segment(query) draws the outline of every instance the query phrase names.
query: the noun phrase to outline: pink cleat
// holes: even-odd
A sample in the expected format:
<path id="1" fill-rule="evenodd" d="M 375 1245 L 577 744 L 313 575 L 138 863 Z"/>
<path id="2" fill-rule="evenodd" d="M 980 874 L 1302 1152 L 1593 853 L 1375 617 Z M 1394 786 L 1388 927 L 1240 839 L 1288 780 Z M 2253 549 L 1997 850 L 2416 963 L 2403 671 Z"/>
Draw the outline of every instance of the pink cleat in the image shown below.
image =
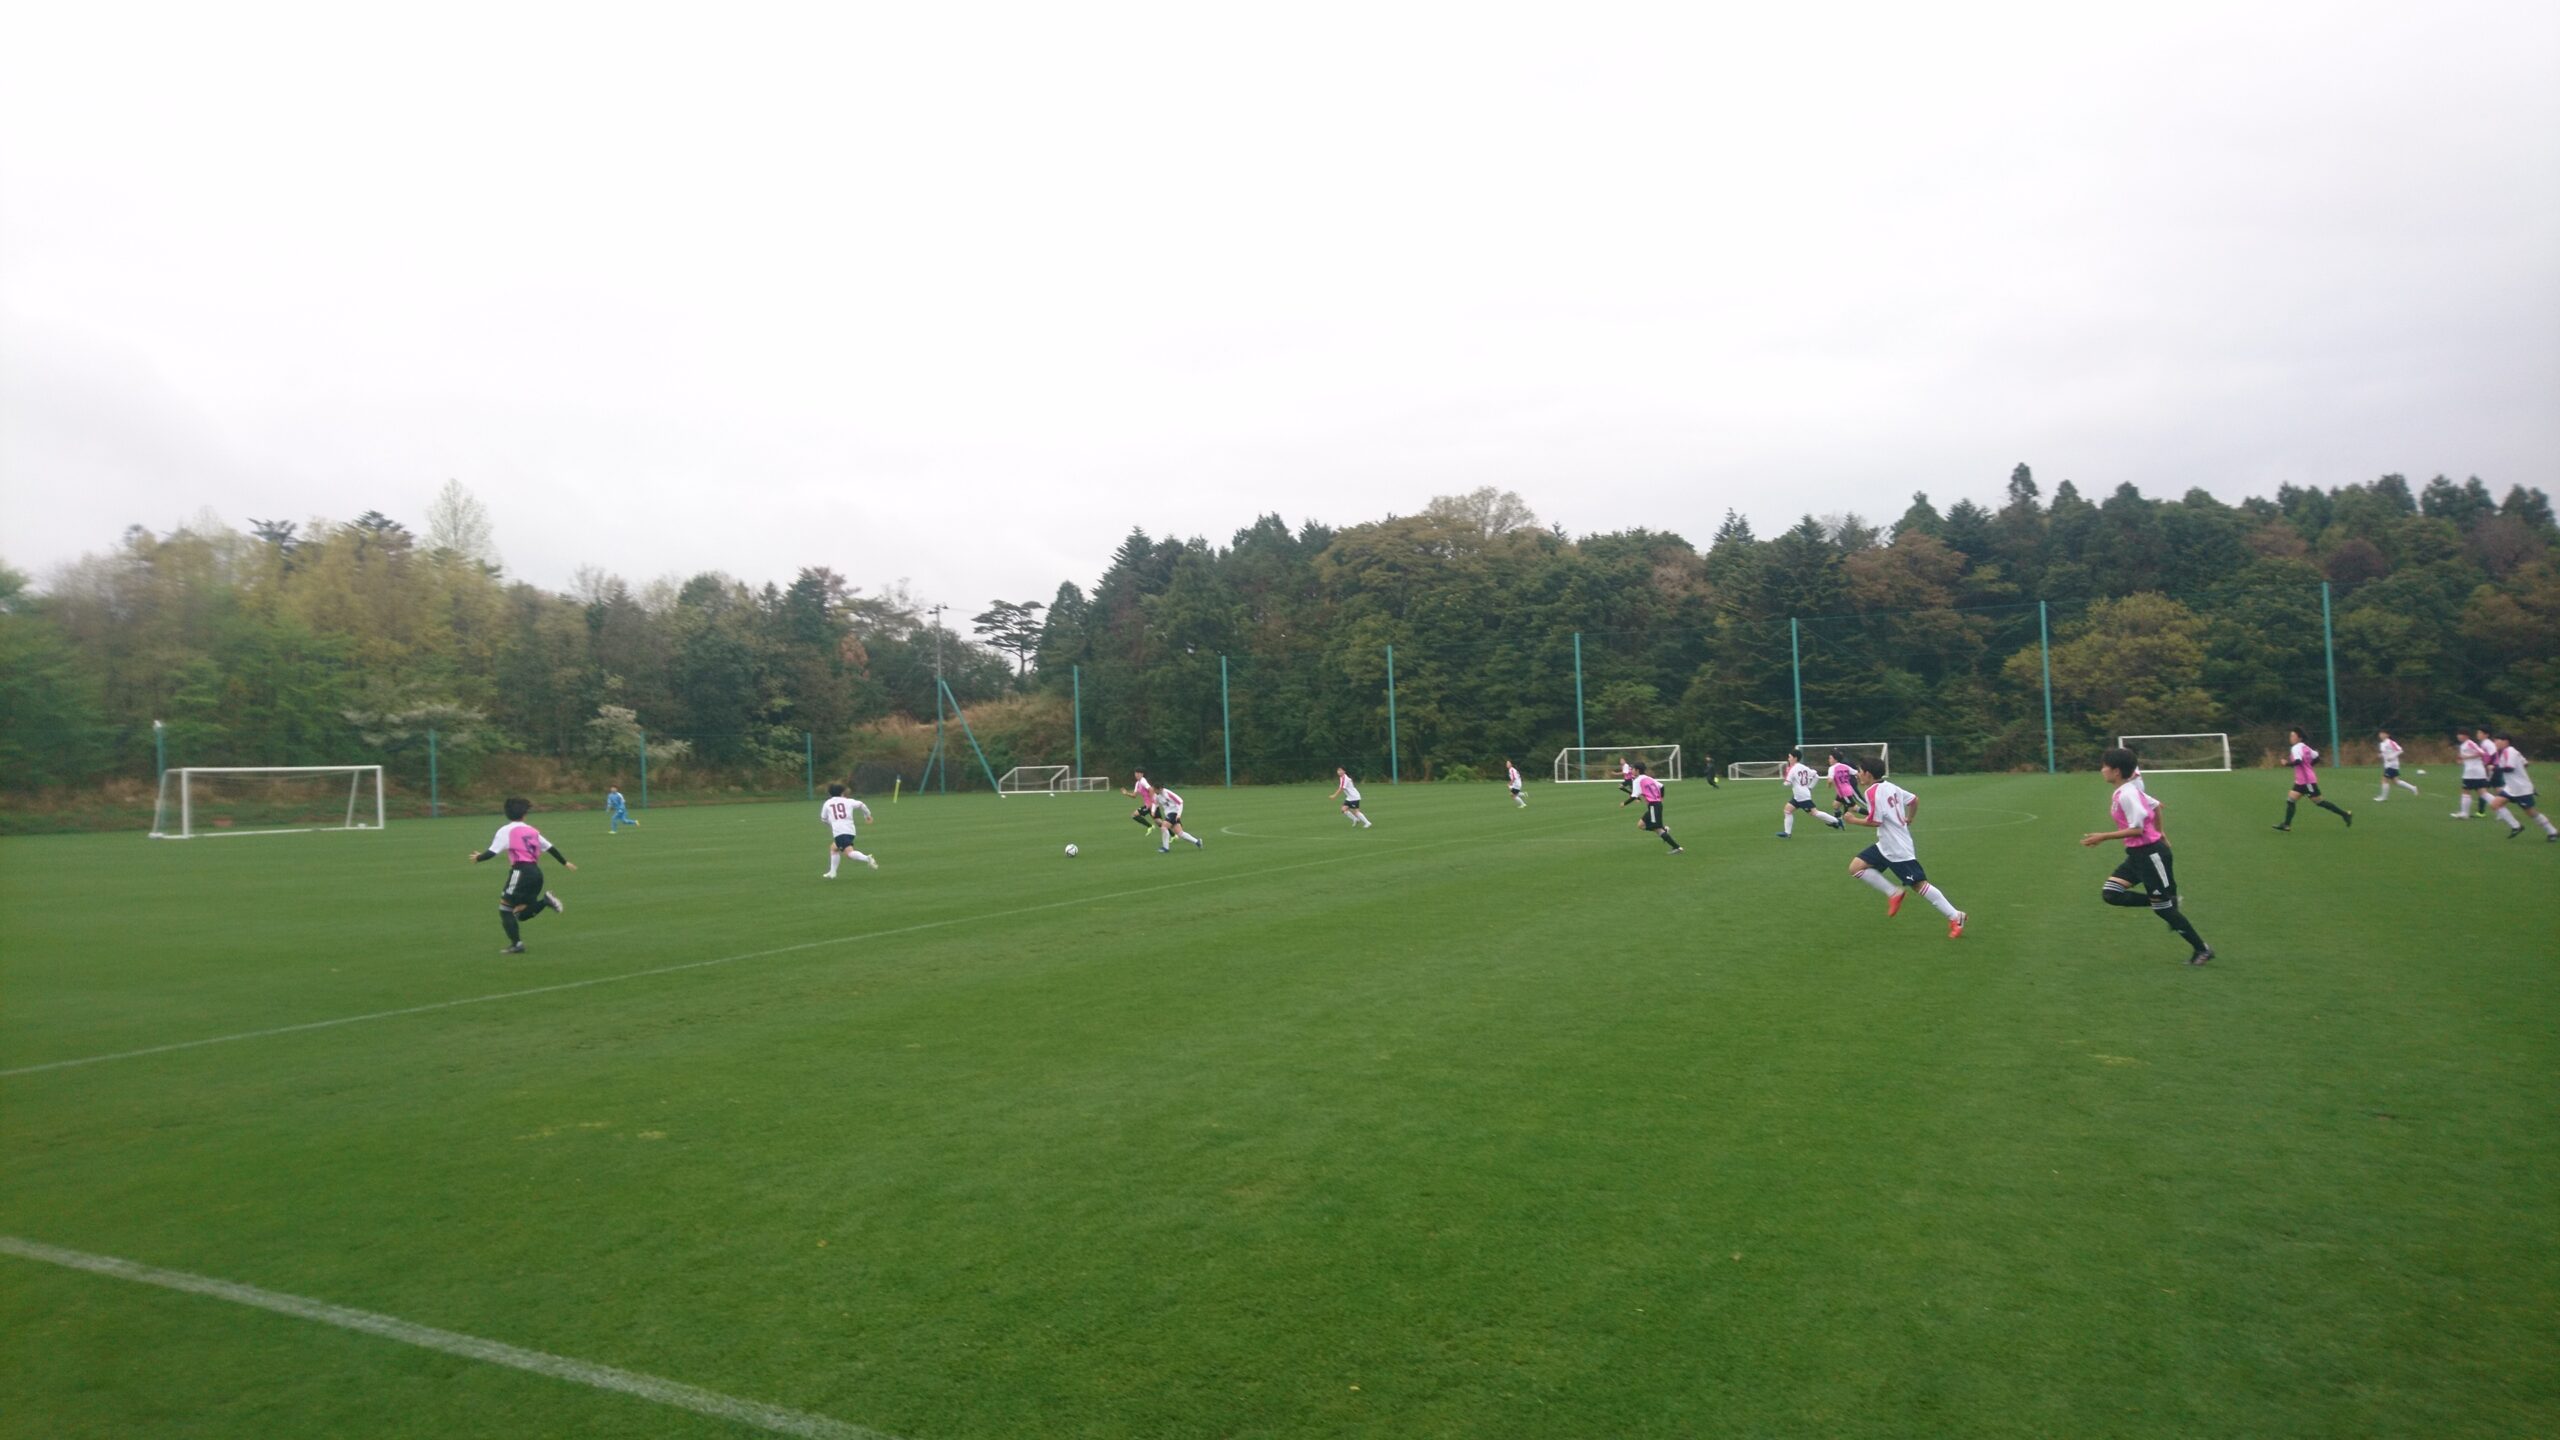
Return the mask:
<path id="1" fill-rule="evenodd" d="M 1962 938 L 1966 921 L 1968 917 L 1965 912 L 1960 912 L 1950 920 L 1949 935 L 1950 940 Z"/>
<path id="2" fill-rule="evenodd" d="M 1887 911 L 1889 918 L 1897 916 L 1908 891 L 1897 891 L 1888 898 Z"/>

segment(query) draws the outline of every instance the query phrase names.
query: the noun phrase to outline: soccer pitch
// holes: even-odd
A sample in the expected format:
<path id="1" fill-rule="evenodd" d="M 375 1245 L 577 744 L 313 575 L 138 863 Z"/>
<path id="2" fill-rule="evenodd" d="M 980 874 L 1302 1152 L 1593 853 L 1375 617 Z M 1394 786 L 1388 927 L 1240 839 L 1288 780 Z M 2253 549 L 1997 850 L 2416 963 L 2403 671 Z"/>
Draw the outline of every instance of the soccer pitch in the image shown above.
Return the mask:
<path id="1" fill-rule="evenodd" d="M 594 814 L 533 816 L 581 869 L 547 868 L 570 912 L 526 927 L 528 955 L 501 958 L 496 865 L 466 866 L 497 817 L 395 823 L 389 831 L 156 843 L 129 836 L 0 841 L 0 1237 L 0 1432 L 9 1435 L 888 1435 L 913 1440 L 1087 1436 L 2506 1436 L 2560 1433 L 2560 847 L 2449 819 L 2447 783 L 2374 807 L 2369 770 L 2333 776 L 2355 826 L 2309 809 L 2281 836 L 2281 772 L 2157 778 L 2189 912 L 2221 958 L 2201 968 L 2149 913 L 2101 906 L 2107 786 L 2095 776 L 1916 779 L 1921 860 L 1971 920 L 1961 941 L 1915 896 L 1895 919 L 1844 868 L 1871 831 L 1774 838 L 1780 790 L 1768 781 L 1671 787 L 1672 857 L 1609 786 L 1533 785 L 1523 811 L 1497 785 L 1369 787 L 1374 830 L 1351 831 L 1320 788 L 1187 791 L 1205 850 L 1158 855 L 1117 796 L 909 798 L 862 831 L 883 866 L 821 881 L 826 841 L 811 805 L 659 810 L 616 838 Z M 170 1274 L 249 1287 L 286 1305 L 171 1287 Z M 150 1282 L 62 1263 L 59 1251 L 147 1266 Z"/>

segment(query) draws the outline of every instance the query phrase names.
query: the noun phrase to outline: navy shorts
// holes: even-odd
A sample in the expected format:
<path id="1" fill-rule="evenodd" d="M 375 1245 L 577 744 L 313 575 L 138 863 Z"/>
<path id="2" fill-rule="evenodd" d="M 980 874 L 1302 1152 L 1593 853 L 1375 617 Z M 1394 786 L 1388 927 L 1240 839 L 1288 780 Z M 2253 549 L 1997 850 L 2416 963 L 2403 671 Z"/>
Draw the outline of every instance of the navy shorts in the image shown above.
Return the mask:
<path id="1" fill-rule="evenodd" d="M 1872 869 L 1888 870 L 1907 885 L 1918 886 L 1926 881 L 1925 871 L 1916 859 L 1900 861 L 1887 860 L 1878 845 L 1868 845 L 1857 857 Z"/>
<path id="2" fill-rule="evenodd" d="M 1789 804 L 1795 809 L 1810 813 L 1816 809 L 1816 804 L 1811 798 L 1803 799 L 1790 799 Z"/>
<path id="3" fill-rule="evenodd" d="M 856 836 L 851 833 L 838 833 L 833 838 L 833 848 L 839 850 L 847 850 L 853 848 L 856 842 Z"/>
<path id="4" fill-rule="evenodd" d="M 2461 782 L 2462 788 L 2466 790 L 2484 790 L 2490 787 L 2491 782 L 2486 778 L 2472 778 L 2466 777 Z"/>
<path id="5" fill-rule="evenodd" d="M 2529 792 L 2522 795 L 2504 795 L 2503 797 L 2509 805 L 2516 806 L 2530 810 L 2538 809 L 2536 793 Z"/>
<path id="6" fill-rule="evenodd" d="M 1356 811 L 1361 808 L 1361 802 L 1356 799 L 1350 799 L 1342 802 L 1344 808 Z"/>

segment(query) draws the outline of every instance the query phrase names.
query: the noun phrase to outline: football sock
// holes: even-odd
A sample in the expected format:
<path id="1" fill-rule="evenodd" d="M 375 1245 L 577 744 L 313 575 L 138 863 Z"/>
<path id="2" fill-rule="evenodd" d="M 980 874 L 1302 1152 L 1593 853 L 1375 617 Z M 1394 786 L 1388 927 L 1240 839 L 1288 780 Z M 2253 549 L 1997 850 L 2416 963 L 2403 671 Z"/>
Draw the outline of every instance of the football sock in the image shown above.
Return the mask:
<path id="1" fill-rule="evenodd" d="M 2391 783 L 2407 790 L 2414 795 L 2421 793 L 2418 787 L 2408 780 L 2395 777 Z"/>
<path id="2" fill-rule="evenodd" d="M 2285 810 L 2284 824 L 2289 827 L 2294 821 L 2298 802 L 2288 799 Z"/>
<path id="3" fill-rule="evenodd" d="M 1924 882 L 1919 888 L 1924 897 L 1945 917 L 1951 920 L 1955 919 L 1959 912 L 1949 899 L 1935 885 Z"/>
<path id="4" fill-rule="evenodd" d="M 511 943 L 521 943 L 520 926 L 511 906 L 502 903 L 500 907 L 502 923 L 506 934 Z"/>
<path id="5" fill-rule="evenodd" d="M 2553 821 L 2547 814 L 2537 813 L 2535 817 L 2540 827 L 2544 829 L 2547 834 L 2560 834 L 2560 827 L 2556 827 Z"/>
<path id="6" fill-rule="evenodd" d="M 1657 832 L 1667 847 L 1675 849 L 1679 848 L 1670 833 L 1666 830 Z"/>
<path id="7" fill-rule="evenodd" d="M 1791 835 L 1792 831 L 1793 810 L 1791 806 L 1787 811 L 1782 813 L 1782 834 Z"/>
<path id="8" fill-rule="evenodd" d="M 2521 830 L 2522 824 L 2513 811 L 2513 807 L 2505 807 L 2496 812 L 2497 816 L 2512 830 Z"/>
<path id="9" fill-rule="evenodd" d="M 2208 948 L 2192 924 L 2176 906 L 2172 905 L 2154 910 L 2166 924 L 2188 942 L 2194 950 L 2201 951 Z"/>
<path id="10" fill-rule="evenodd" d="M 2460 798 L 2457 815 L 2461 818 L 2470 818 L 2473 808 L 2473 795 L 2466 790 Z"/>
<path id="11" fill-rule="evenodd" d="M 2347 816 L 2347 812 L 2331 802 L 2324 799 L 2315 801 L 2317 807 L 2343 817 Z"/>
<path id="12" fill-rule="evenodd" d="M 2102 900 L 2108 905 L 2126 907 L 2144 906 L 2149 904 L 2147 898 L 2136 894 L 2122 882 L 2111 878 L 2102 887 Z"/>
<path id="13" fill-rule="evenodd" d="M 1896 888 L 1883 872 L 1870 869 L 1859 872 L 1855 878 L 1879 892 L 1889 897 L 1896 893 Z"/>
<path id="14" fill-rule="evenodd" d="M 1822 819 L 1833 829 L 1845 829 L 1845 823 L 1836 816 L 1823 816 Z"/>
<path id="15" fill-rule="evenodd" d="M 1196 848 L 1205 848 L 1205 842 L 1198 837 L 1186 833 L 1182 838 L 1189 842 Z"/>
<path id="16" fill-rule="evenodd" d="M 837 853 L 831 851 L 829 867 L 825 873 L 828 878 L 833 878 L 838 872 L 841 856 Z"/>

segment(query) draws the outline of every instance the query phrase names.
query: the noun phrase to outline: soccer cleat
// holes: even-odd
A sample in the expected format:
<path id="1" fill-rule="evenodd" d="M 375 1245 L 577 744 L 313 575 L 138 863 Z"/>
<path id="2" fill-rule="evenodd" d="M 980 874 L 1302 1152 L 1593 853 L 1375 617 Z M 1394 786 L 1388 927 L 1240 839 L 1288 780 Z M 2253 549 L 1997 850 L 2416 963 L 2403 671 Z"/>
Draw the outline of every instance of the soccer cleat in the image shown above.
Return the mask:
<path id="1" fill-rule="evenodd" d="M 2214 953 L 2210 947 L 2197 950 L 2191 955 L 2187 963 L 2191 965 L 2202 965 L 2210 962 L 2214 957 Z"/>
<path id="2" fill-rule="evenodd" d="M 2289 824 L 2278 824 L 2271 828 L 2280 833 L 2289 833 L 2291 828 Z"/>
<path id="3" fill-rule="evenodd" d="M 1888 897 L 1887 912 L 1889 918 L 1897 916 L 1908 892 L 1898 890 Z"/>
<path id="4" fill-rule="evenodd" d="M 2353 812 L 2349 811 L 2341 811 L 2343 818 L 2346 825 L 2351 829 L 2354 818 Z"/>
<path id="5" fill-rule="evenodd" d="M 1965 925 L 1968 915 L 1964 912 L 1958 912 L 1950 921 L 1948 936 L 1951 940 L 1961 938 L 1964 932 Z"/>
<path id="6" fill-rule="evenodd" d="M 1676 855 L 1685 853 L 1685 848 L 1675 846 L 1670 849 L 1669 854 Z"/>
<path id="7" fill-rule="evenodd" d="M 1774 837 L 1783 840 L 1791 838 L 1791 833 L 1784 831 L 1779 832 L 1774 832 Z"/>
<path id="8" fill-rule="evenodd" d="M 2523 832 L 2521 825 L 2509 829 L 2506 838 L 2511 839 L 2519 838 Z"/>
<path id="9" fill-rule="evenodd" d="M 525 945 L 519 942 L 503 949 L 499 952 L 503 955 L 525 953 Z"/>
<path id="10" fill-rule="evenodd" d="M 879 864 L 875 857 L 870 857 L 866 856 L 865 862 L 870 868 L 876 872 L 879 868 Z"/>
<path id="11" fill-rule="evenodd" d="M 826 872 L 822 872 L 820 878 L 825 879 L 829 879 L 836 878 L 836 871 L 831 870 Z"/>
<path id="12" fill-rule="evenodd" d="M 565 914 L 565 902 L 551 892 L 546 891 L 543 897 L 544 903 L 555 912 Z"/>

